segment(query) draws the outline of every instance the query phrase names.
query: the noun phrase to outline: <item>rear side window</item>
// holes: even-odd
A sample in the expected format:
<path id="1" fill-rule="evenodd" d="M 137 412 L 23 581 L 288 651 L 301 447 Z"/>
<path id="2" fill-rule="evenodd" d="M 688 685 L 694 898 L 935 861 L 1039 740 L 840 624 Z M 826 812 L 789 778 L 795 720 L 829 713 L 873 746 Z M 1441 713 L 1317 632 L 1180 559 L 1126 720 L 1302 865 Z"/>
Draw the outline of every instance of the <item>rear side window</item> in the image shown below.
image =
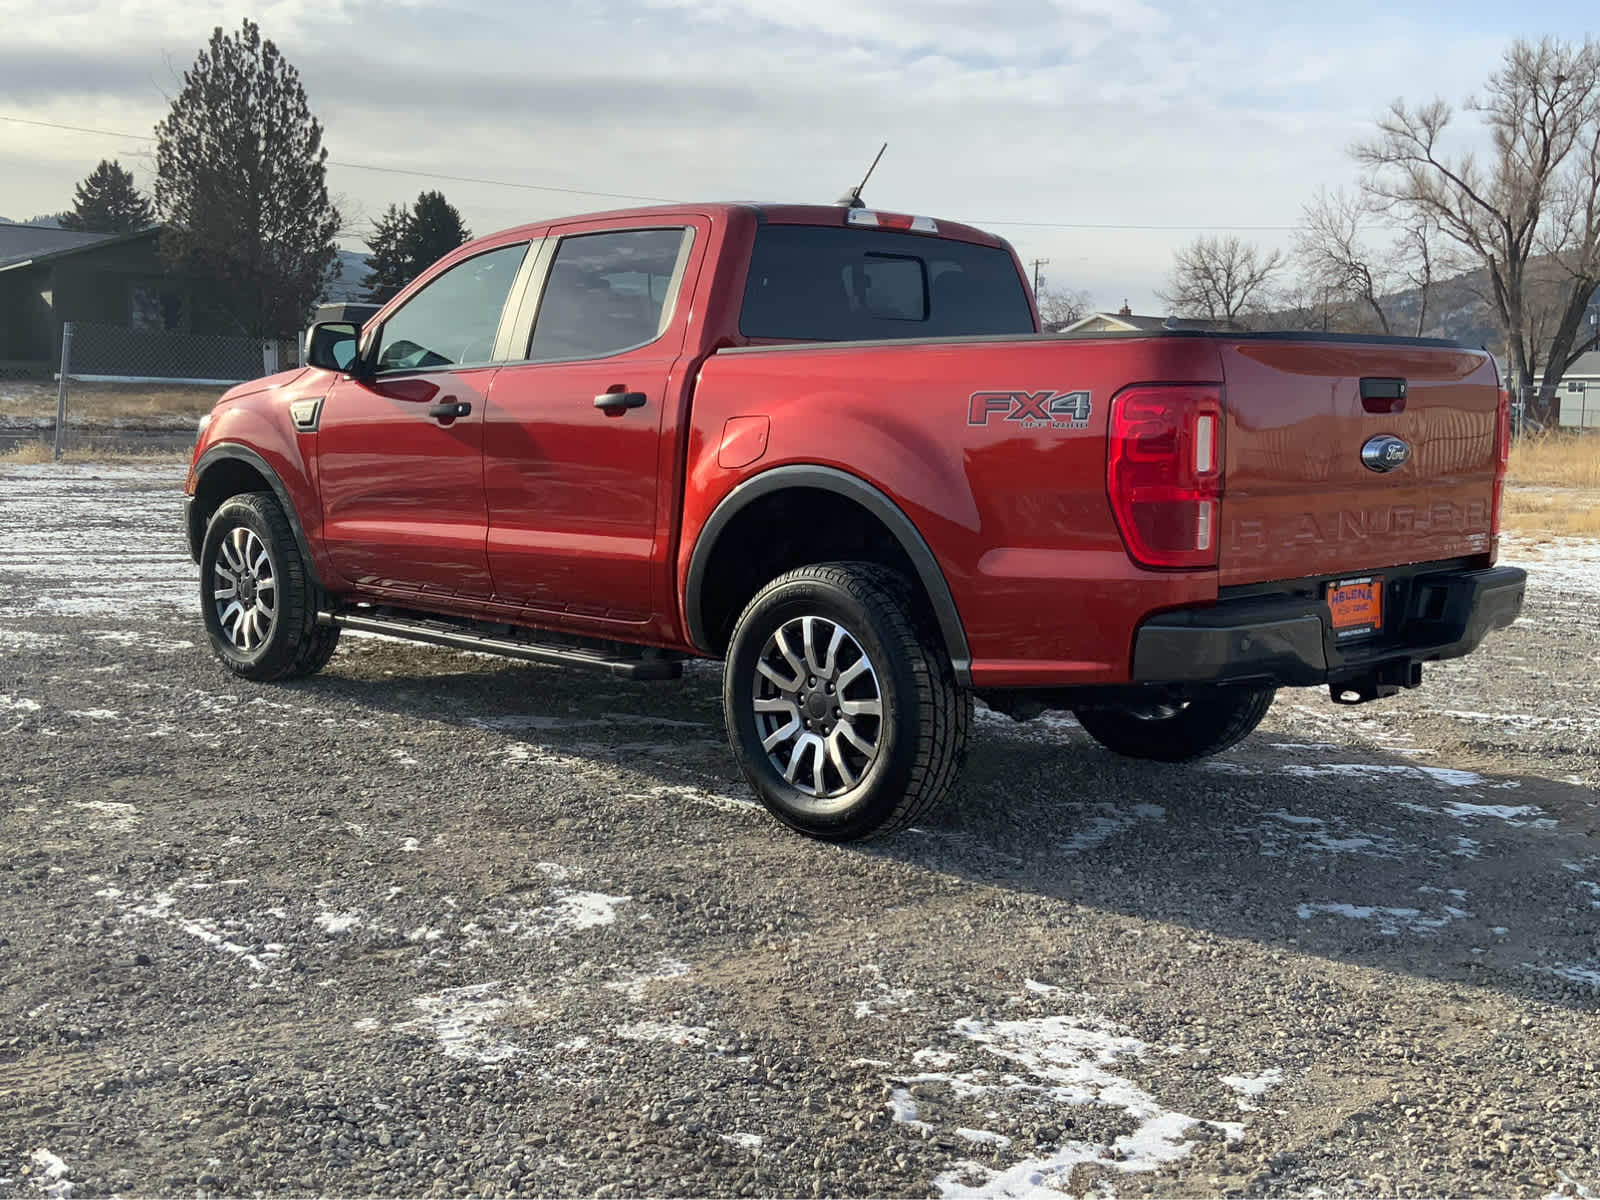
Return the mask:
<path id="1" fill-rule="evenodd" d="M 1010 254 L 998 248 L 883 230 L 775 225 L 757 231 L 740 321 L 740 331 L 747 337 L 827 341 L 1033 333 L 1034 326 L 1023 283 Z"/>
<path id="2" fill-rule="evenodd" d="M 566 237 L 561 241 L 546 284 L 528 355 L 534 361 L 600 358 L 655 341 L 670 320 L 672 294 L 691 243 L 691 230 L 679 228 L 606 232 Z"/>

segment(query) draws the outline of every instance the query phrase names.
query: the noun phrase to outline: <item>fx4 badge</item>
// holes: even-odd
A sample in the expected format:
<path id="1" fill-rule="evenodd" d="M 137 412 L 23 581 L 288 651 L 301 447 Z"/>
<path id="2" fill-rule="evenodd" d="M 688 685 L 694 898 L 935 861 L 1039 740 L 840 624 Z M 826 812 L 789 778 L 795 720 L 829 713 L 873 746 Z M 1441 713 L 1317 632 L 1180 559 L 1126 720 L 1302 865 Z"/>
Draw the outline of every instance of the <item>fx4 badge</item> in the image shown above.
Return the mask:
<path id="1" fill-rule="evenodd" d="M 1014 423 L 1021 428 L 1081 429 L 1086 427 L 1092 410 L 1090 391 L 1055 392 L 1049 389 L 1032 393 L 1017 391 L 994 391 L 973 393 L 969 400 L 968 425 L 973 426 L 988 426 L 996 416 L 1002 421 Z"/>

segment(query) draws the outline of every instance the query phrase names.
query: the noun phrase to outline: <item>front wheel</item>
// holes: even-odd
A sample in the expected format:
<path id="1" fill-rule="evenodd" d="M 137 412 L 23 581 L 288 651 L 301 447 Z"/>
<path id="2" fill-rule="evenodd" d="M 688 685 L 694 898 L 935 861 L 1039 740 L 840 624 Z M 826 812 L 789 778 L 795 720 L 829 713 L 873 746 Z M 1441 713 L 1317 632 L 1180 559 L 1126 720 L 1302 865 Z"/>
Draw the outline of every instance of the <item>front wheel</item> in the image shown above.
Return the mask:
<path id="1" fill-rule="evenodd" d="M 232 672 L 249 680 L 266 681 L 299 677 L 320 671 L 335 650 L 339 628 L 315 623 L 322 595 L 301 555 L 284 511 L 271 493 L 240 494 L 225 501 L 211 517 L 203 542 L 200 565 L 202 618 L 214 655 Z"/>
<path id="2" fill-rule="evenodd" d="M 942 643 L 914 621 L 909 589 L 896 573 L 870 563 L 836 563 L 802 567 L 773 580 L 749 603 L 735 626 L 724 675 L 724 710 L 730 741 L 748 780 L 770 812 L 789 827 L 823 840 L 848 841 L 903 828 L 947 796 L 964 757 L 972 716 L 972 695 L 960 687 Z"/>
<path id="3" fill-rule="evenodd" d="M 1174 763 L 1190 761 L 1220 753 L 1242 740 L 1258 726 L 1274 700 L 1275 688 L 1220 688 L 1211 694 L 1182 701 L 1095 707 L 1075 710 L 1074 715 L 1091 737 L 1110 750 L 1129 757 Z"/>

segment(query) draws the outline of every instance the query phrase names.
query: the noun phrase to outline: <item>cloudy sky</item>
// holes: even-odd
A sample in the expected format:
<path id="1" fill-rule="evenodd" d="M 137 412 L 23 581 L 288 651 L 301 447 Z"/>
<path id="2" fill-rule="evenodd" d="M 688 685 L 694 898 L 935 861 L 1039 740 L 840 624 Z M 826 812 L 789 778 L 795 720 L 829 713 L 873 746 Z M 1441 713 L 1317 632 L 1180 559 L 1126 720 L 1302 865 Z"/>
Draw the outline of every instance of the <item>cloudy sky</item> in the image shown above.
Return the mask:
<path id="1" fill-rule="evenodd" d="M 152 146 L 146 139 L 214 25 L 252 16 L 298 68 L 334 161 L 329 179 L 350 224 L 349 249 L 386 205 L 438 186 L 479 234 L 541 217 L 620 206 L 614 196 L 831 201 L 857 180 L 883 140 L 890 148 L 865 194 L 875 207 L 963 219 L 1003 234 L 1057 286 L 1088 289 L 1098 306 L 1164 312 L 1155 296 L 1177 246 L 1203 232 L 1233 231 L 1266 245 L 1285 245 L 1307 197 L 1356 177 L 1347 152 L 1391 98 L 1465 100 L 1486 76 L 1510 38 L 1551 33 L 1578 40 L 1593 24 L 1593 6 L 1540 0 L 1382 0 L 644 0 L 266 0 L 248 8 L 193 0 L 0 0 L 0 215 L 17 220 L 70 206 L 73 186 L 103 157 L 116 157 L 149 186 Z M 66 124 L 104 132 L 71 132 L 23 122 Z"/>

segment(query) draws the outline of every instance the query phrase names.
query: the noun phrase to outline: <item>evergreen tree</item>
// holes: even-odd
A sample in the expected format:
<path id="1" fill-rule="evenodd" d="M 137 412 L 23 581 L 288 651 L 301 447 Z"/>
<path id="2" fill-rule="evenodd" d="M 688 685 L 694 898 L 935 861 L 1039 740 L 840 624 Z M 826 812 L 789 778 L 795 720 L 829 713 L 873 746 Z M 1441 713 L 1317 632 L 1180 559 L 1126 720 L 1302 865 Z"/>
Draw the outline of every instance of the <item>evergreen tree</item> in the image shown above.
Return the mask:
<path id="1" fill-rule="evenodd" d="M 223 283 L 227 309 L 238 329 L 252 336 L 284 336 L 297 329 L 319 297 L 336 250 L 333 240 L 340 216 L 328 197 L 322 127 L 311 113 L 297 72 L 247 18 L 237 34 L 225 35 L 219 26 L 183 78 L 184 86 L 158 129 L 156 204 L 171 228 L 162 247 L 175 266 L 213 277 Z"/>
<path id="2" fill-rule="evenodd" d="M 76 231 L 106 233 L 125 233 L 147 228 L 154 223 L 153 211 L 148 199 L 135 188 L 132 174 L 121 167 L 119 162 L 102 160 L 92 173 L 76 186 L 74 210 L 59 218 L 60 228 Z"/>
<path id="3" fill-rule="evenodd" d="M 366 299 L 376 303 L 384 303 L 395 295 L 414 276 L 406 248 L 410 225 L 410 213 L 392 203 L 382 216 L 375 222 L 367 243 L 372 252 L 367 259 L 371 271 L 361 280 Z"/>
<path id="4" fill-rule="evenodd" d="M 372 271 L 363 280 L 367 300 L 384 303 L 431 264 L 472 237 L 457 211 L 439 191 L 422 192 L 409 210 L 391 204 L 375 225 L 367 243 L 372 252 L 368 259 Z"/>
<path id="5" fill-rule="evenodd" d="M 465 226 L 458 211 L 437 190 L 420 193 L 412 210 L 406 248 L 413 270 L 413 275 L 420 273 L 444 255 L 470 239 L 471 233 Z"/>

